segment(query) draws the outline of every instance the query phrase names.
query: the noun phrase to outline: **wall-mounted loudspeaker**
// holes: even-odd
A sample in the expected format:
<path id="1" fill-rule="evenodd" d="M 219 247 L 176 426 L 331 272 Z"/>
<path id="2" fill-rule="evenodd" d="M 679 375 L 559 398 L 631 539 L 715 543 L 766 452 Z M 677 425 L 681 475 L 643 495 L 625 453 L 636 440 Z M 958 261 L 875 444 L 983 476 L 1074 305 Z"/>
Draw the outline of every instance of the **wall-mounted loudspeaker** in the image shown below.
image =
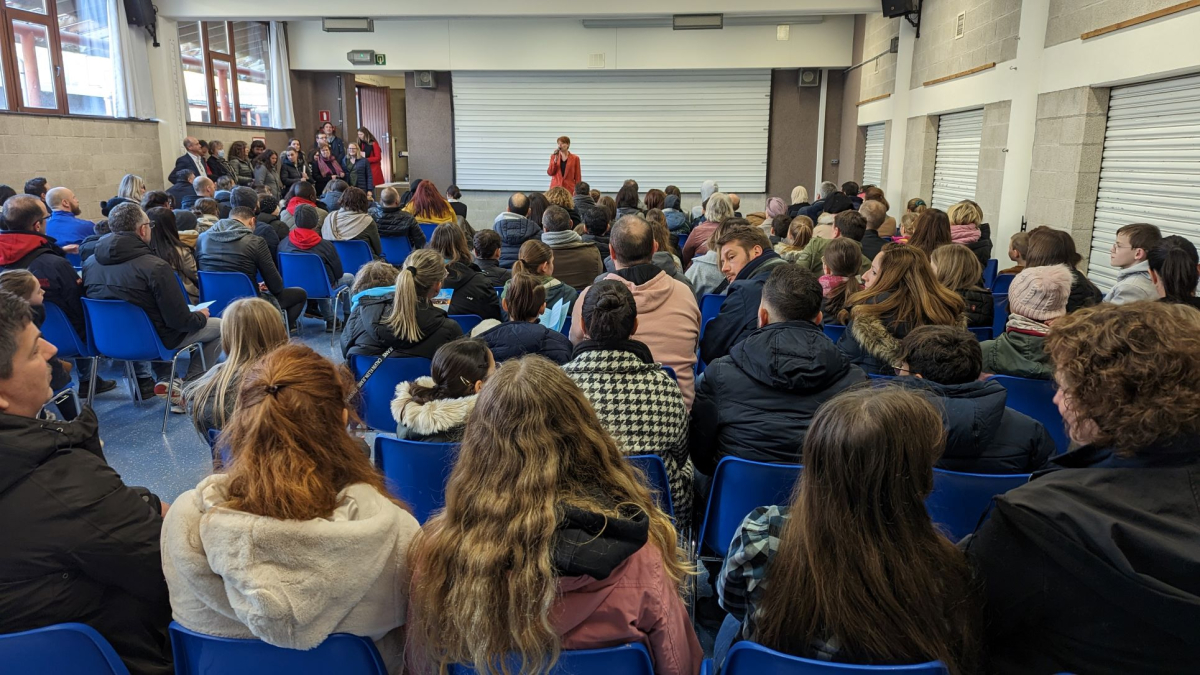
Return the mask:
<path id="1" fill-rule="evenodd" d="M 816 69 L 800 69 L 798 79 L 798 87 L 815 87 L 820 85 L 820 70 Z"/>
<path id="2" fill-rule="evenodd" d="M 882 0 L 882 12 L 885 17 L 890 18 L 898 17 L 917 12 L 919 8 L 918 0 Z"/>
<path id="3" fill-rule="evenodd" d="M 436 87 L 435 75 L 433 71 L 415 71 L 414 76 L 414 83 L 417 88 L 435 89 Z"/>

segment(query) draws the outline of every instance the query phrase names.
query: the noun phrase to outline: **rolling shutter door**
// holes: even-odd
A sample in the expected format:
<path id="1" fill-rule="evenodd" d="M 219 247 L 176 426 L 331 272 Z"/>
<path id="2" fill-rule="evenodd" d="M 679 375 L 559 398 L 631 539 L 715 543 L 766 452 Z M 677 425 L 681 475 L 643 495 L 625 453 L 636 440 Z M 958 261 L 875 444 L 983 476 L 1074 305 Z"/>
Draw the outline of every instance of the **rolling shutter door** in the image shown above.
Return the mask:
<path id="1" fill-rule="evenodd" d="M 1117 272 L 1110 264 L 1110 250 L 1119 228 L 1130 223 L 1146 222 L 1158 226 L 1164 235 L 1181 235 L 1200 245 L 1200 138 L 1200 75 L 1112 89 L 1105 137 L 1088 276 L 1097 286 L 1107 290 L 1116 282 Z"/>
<path id="2" fill-rule="evenodd" d="M 932 207 L 944 211 L 954 204 L 967 199 L 973 200 L 975 196 L 983 122 L 983 109 L 943 115 L 939 117 L 932 200 Z"/>
<path id="3" fill-rule="evenodd" d="M 595 188 L 612 194 L 629 178 L 635 179 L 646 189 L 674 184 L 686 192 L 698 191 L 703 180 L 716 180 L 724 192 L 765 192 L 770 104 L 770 70 L 733 71 L 453 72 L 456 182 L 461 189 L 490 190 L 545 190 L 550 183 L 546 171 L 558 135 L 571 137 L 571 151 L 580 156 L 582 179 Z"/>
<path id="4" fill-rule="evenodd" d="M 885 135 L 885 125 L 881 123 L 868 126 L 864 129 L 866 135 L 862 185 L 874 185 L 882 188 L 882 175 Z"/>

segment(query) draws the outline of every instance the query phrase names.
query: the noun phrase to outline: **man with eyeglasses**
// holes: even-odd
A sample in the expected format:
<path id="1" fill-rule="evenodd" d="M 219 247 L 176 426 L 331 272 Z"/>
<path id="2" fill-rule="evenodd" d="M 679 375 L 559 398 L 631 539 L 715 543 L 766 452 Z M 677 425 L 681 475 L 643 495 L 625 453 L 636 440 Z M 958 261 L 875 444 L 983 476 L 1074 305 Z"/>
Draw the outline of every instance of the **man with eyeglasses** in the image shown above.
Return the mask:
<path id="1" fill-rule="evenodd" d="M 0 215 L 0 271 L 7 269 L 26 269 L 37 278 L 45 294 L 44 301 L 55 305 L 62 310 L 78 335 L 85 335 L 85 321 L 81 299 L 83 295 L 81 282 L 78 274 L 54 238 L 46 234 L 46 224 L 50 214 L 45 205 L 38 197 L 29 195 L 16 195 L 7 200 Z M 80 384 L 78 390 L 80 397 L 88 399 L 91 362 L 85 358 L 75 361 Z M 117 385 L 113 380 L 98 379 L 96 393 L 102 393 L 113 389 Z M 78 249 L 74 246 L 67 249 Z"/>
<path id="2" fill-rule="evenodd" d="M 207 308 L 192 312 L 174 270 L 167 262 L 157 256 L 149 246 L 153 225 L 141 207 L 133 203 L 123 203 L 111 211 L 108 222 L 111 232 L 100 239 L 92 256 L 83 265 L 83 279 L 87 298 L 124 300 L 144 310 L 163 344 L 170 350 L 196 342 L 201 343 L 205 364 L 210 367 L 216 363 L 220 353 L 220 320 L 210 317 Z M 134 369 L 142 399 L 167 394 L 167 382 L 156 383 L 153 369 L 148 362 L 134 362 Z M 192 355 L 185 379 L 198 378 L 205 371 L 200 358 Z M 173 412 L 184 412 L 181 395 L 171 403 Z"/>

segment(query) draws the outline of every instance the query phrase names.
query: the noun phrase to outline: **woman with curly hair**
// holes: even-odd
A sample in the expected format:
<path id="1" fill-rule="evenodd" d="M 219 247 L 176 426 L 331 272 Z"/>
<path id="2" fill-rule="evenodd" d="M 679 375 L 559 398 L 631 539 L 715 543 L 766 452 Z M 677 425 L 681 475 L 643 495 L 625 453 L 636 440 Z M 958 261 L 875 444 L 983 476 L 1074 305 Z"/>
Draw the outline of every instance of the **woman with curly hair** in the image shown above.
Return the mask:
<path id="1" fill-rule="evenodd" d="M 544 195 L 549 205 L 559 206 L 565 209 L 570 216 L 573 225 L 579 225 L 582 221 L 582 216 L 575 207 L 573 197 L 565 188 L 559 187 L 555 187 L 548 190 Z"/>
<path id="2" fill-rule="evenodd" d="M 1057 321 L 1046 340 L 1046 350 L 1053 363 L 1058 390 L 1054 400 L 1078 448 L 1051 461 L 1051 472 L 1034 474 L 1030 483 L 997 498 L 989 520 L 963 545 L 982 585 L 992 673 L 1190 673 L 1200 660 L 1196 628 L 1200 615 L 1200 508 L 1196 496 L 1200 466 L 1200 311 L 1180 304 L 1138 302 L 1120 306 L 1105 304 L 1077 311 Z"/>

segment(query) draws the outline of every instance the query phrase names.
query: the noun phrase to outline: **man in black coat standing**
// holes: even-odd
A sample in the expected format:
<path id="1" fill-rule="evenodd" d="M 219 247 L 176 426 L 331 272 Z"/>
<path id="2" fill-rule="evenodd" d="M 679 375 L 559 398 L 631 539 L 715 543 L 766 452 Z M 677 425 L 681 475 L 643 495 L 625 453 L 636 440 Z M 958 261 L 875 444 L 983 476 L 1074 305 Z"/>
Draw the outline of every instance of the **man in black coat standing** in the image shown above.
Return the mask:
<path id="1" fill-rule="evenodd" d="M 209 176 L 207 165 L 200 153 L 201 149 L 199 142 L 195 137 L 187 136 L 182 143 L 186 153 L 177 159 L 167 182 L 174 183 L 179 181 L 185 171 L 191 171 L 194 176 Z"/>
<path id="2" fill-rule="evenodd" d="M 143 488 L 129 488 L 105 461 L 93 412 L 89 408 L 71 422 L 36 419 L 43 405 L 52 397 L 49 362 L 57 350 L 41 338 L 26 301 L 0 291 L 0 531 L 4 532 L 4 544 L 0 549 L 0 633 L 19 632 L 66 622 L 82 622 L 96 629 L 112 646 L 134 675 L 168 675 L 173 670 L 166 626 L 172 618 L 168 592 L 161 566 L 159 537 L 166 504 Z"/>

